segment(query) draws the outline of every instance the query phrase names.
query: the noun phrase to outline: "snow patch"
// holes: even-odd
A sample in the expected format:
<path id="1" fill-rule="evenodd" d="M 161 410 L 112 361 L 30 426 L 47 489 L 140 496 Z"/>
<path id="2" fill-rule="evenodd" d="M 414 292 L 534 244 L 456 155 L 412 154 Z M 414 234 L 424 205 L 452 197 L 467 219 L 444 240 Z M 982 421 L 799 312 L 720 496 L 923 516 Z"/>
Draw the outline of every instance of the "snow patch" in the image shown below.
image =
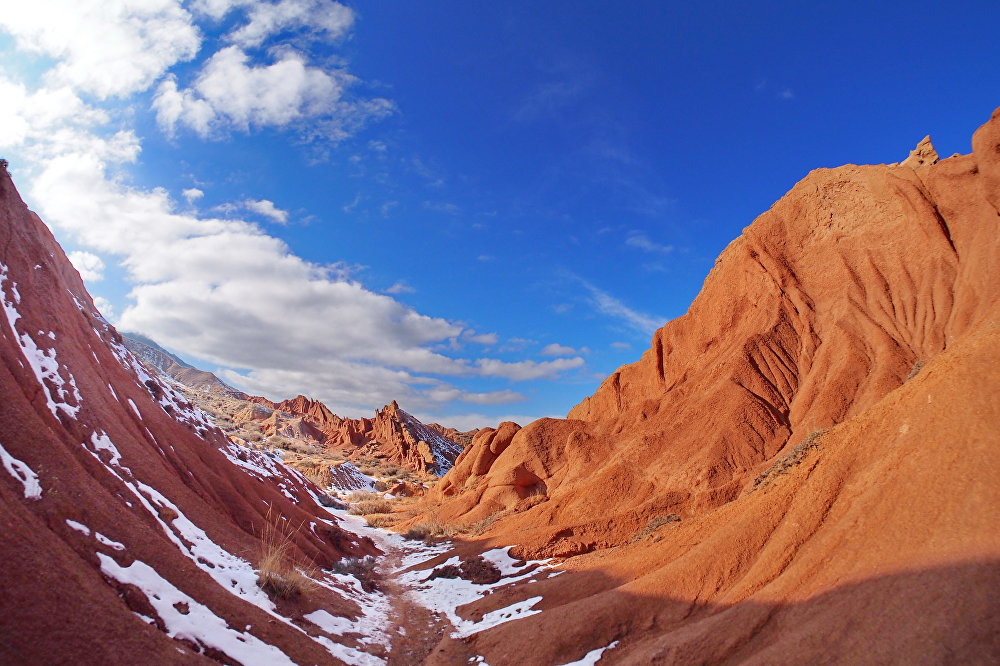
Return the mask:
<path id="1" fill-rule="evenodd" d="M 598 648 L 589 652 L 579 660 L 564 664 L 561 666 L 595 666 L 602 656 L 605 651 L 613 649 L 618 645 L 619 641 L 617 640 L 602 648 Z"/>
<path id="2" fill-rule="evenodd" d="M 95 532 L 95 536 L 96 540 L 102 544 L 110 547 L 117 551 L 125 551 L 125 546 L 121 543 L 110 539 L 99 532 Z"/>
<path id="3" fill-rule="evenodd" d="M 70 519 L 66 519 L 65 521 L 69 527 L 88 536 L 89 536 L 91 532 L 90 528 L 83 524 L 76 521 Z"/>
<path id="4" fill-rule="evenodd" d="M 232 628 L 209 608 L 184 593 L 142 561 L 136 560 L 128 567 L 122 567 L 112 558 L 102 553 L 97 553 L 103 573 L 121 583 L 134 585 L 143 592 L 162 620 L 170 637 L 189 640 L 203 647 L 214 648 L 245 664 L 269 664 L 294 666 L 294 662 L 280 649 L 261 640 L 252 634 Z M 184 614 L 177 608 L 186 604 L 188 612 Z"/>
<path id="5" fill-rule="evenodd" d="M 0 461 L 8 472 L 18 481 L 22 484 L 25 498 L 30 499 L 40 499 L 42 494 L 42 489 L 36 473 L 25 463 L 9 454 L 4 447 L 0 444 Z"/>
<path id="6" fill-rule="evenodd" d="M 18 335 L 15 323 L 21 316 L 15 306 L 22 301 L 17 289 L 16 284 L 11 280 L 11 291 L 13 298 L 9 303 L 3 285 L 8 279 L 8 267 L 0 263 L 0 300 L 13 336 L 29 366 L 32 370 L 46 397 L 47 405 L 55 417 L 61 409 L 67 416 L 75 419 L 80 408 L 81 397 L 72 374 L 67 370 L 68 380 L 63 379 L 55 348 L 44 350 L 40 349 L 32 337 L 26 333 Z M 73 397 L 74 405 L 66 401 Z"/>

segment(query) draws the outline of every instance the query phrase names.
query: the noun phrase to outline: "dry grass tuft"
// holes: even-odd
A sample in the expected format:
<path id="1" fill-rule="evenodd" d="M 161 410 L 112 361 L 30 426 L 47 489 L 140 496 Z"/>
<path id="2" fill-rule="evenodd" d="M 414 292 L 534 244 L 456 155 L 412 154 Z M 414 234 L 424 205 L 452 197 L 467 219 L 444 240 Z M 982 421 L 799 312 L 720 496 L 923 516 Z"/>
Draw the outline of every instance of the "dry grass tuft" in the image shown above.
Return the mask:
<path id="1" fill-rule="evenodd" d="M 420 523 L 411 527 L 403 534 L 404 538 L 412 540 L 422 540 L 427 541 L 448 535 L 448 528 L 442 523 L 436 520 L 431 522 Z"/>
<path id="2" fill-rule="evenodd" d="M 309 592 L 317 585 L 309 575 L 313 570 L 310 566 L 305 570 L 295 565 L 294 554 L 293 535 L 298 531 L 278 526 L 278 519 L 269 508 L 265 521 L 261 536 L 260 554 L 257 561 L 258 577 L 258 585 L 271 596 L 286 599 L 290 599 Z"/>
<path id="3" fill-rule="evenodd" d="M 791 467 L 798 465 L 805 457 L 810 450 L 820 448 L 819 440 L 827 429 L 817 429 L 812 431 L 786 455 L 780 458 L 767 470 L 757 477 L 750 488 L 750 492 L 766 485 L 782 474 L 787 473 Z"/>
<path id="4" fill-rule="evenodd" d="M 377 569 L 377 561 L 373 556 L 369 556 L 362 558 L 345 558 L 334 564 L 332 571 L 338 574 L 354 576 L 360 582 L 363 589 L 368 592 L 371 592 L 379 589 L 381 577 Z"/>
<path id="5" fill-rule="evenodd" d="M 349 513 L 353 515 L 359 515 L 366 516 L 370 514 L 384 514 L 392 512 L 393 506 L 391 501 L 384 499 L 378 499 L 376 500 L 362 501 L 350 506 Z"/>
<path id="6" fill-rule="evenodd" d="M 673 513 L 652 518 L 644 528 L 633 535 L 630 540 L 630 544 L 638 541 L 650 535 L 665 525 L 673 523 L 677 523 L 681 521 L 681 517 Z"/>
<path id="7" fill-rule="evenodd" d="M 391 526 L 398 522 L 397 518 L 394 514 L 386 513 L 365 514 L 365 519 L 370 527 L 382 528 Z"/>

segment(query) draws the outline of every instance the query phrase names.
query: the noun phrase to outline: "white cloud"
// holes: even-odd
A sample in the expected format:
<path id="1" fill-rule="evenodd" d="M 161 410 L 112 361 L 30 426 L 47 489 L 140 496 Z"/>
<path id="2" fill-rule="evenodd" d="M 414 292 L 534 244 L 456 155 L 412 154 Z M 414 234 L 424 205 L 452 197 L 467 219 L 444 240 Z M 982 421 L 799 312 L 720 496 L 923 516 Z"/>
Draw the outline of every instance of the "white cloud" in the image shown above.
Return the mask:
<path id="1" fill-rule="evenodd" d="M 92 299 L 99 312 L 109 321 L 117 326 L 117 315 L 113 306 L 110 301 L 100 296 L 93 296 Z"/>
<path id="2" fill-rule="evenodd" d="M 394 294 L 415 293 L 416 289 L 411 286 L 404 281 L 401 280 L 396 282 L 385 290 L 385 293 L 390 294 Z"/>
<path id="3" fill-rule="evenodd" d="M 314 37 L 325 36 L 332 39 L 343 36 L 351 27 L 355 18 L 354 12 L 342 4 L 329 0 L 280 0 L 276 2 L 261 2 L 257 0 L 194 0 L 190 4 L 192 10 L 201 16 L 218 21 L 235 9 L 245 9 L 247 20 L 231 31 L 225 38 L 229 41 L 248 47 L 259 46 L 270 37 L 283 31 L 309 31 Z"/>
<path id="4" fill-rule="evenodd" d="M 660 244 L 653 241 L 645 234 L 632 231 L 625 242 L 627 246 L 638 248 L 648 252 L 663 253 L 669 253 L 673 251 L 673 246 Z"/>
<path id="5" fill-rule="evenodd" d="M 203 191 L 197 188 L 190 188 L 182 190 L 182 195 L 187 201 L 190 204 L 197 200 L 201 199 L 204 195 Z"/>
<path id="6" fill-rule="evenodd" d="M 631 329 L 643 335 L 650 335 L 667 321 L 661 317 L 645 314 L 630 308 L 614 297 L 584 280 L 580 279 L 580 281 L 590 294 L 590 303 L 600 313 L 620 320 Z"/>
<path id="7" fill-rule="evenodd" d="M 474 404 L 489 405 L 509 404 L 515 402 L 521 402 L 527 399 L 523 394 L 512 390 L 504 390 L 481 393 L 462 391 L 446 384 L 427 390 L 428 397 L 437 402 L 446 402 L 457 401 Z"/>
<path id="8" fill-rule="evenodd" d="M 84 251 L 73 251 L 68 254 L 68 257 L 83 279 L 88 282 L 96 282 L 103 279 L 103 271 L 105 267 L 104 263 L 101 258 L 94 254 Z"/>
<path id="9" fill-rule="evenodd" d="M 501 422 L 510 421 L 524 426 L 540 418 L 548 417 L 553 418 L 562 418 L 566 415 L 541 415 L 508 414 L 497 416 L 491 416 L 479 413 L 454 414 L 446 415 L 422 412 L 413 414 L 426 423 L 436 422 L 446 427 L 452 427 L 460 431 L 465 431 L 487 427 L 497 427 Z"/>
<path id="10" fill-rule="evenodd" d="M 48 0 L 44 3 L 6 2 L 0 16 L 0 27 L 13 36 L 19 49 L 55 58 L 57 62 L 45 75 L 47 87 L 55 89 L 66 85 L 103 99 L 113 96 L 122 97 L 145 89 L 176 63 L 193 58 L 200 47 L 201 37 L 190 15 L 178 0 L 157 0 L 150 2 L 122 0 Z"/>
<path id="11" fill-rule="evenodd" d="M 347 7 L 339 3 L 328 0 L 281 0 L 275 3 L 259 3 L 252 5 L 248 12 L 248 22 L 228 35 L 229 40 L 243 47 L 253 47 L 258 46 L 271 36 L 288 29 L 305 28 L 332 39 L 343 36 L 350 28 L 354 21 L 354 13 Z"/>
<path id="12" fill-rule="evenodd" d="M 517 381 L 522 381 L 554 377 L 563 371 L 584 366 L 584 359 L 579 357 L 557 359 L 552 361 L 538 362 L 528 360 L 516 362 L 504 362 L 494 359 L 477 359 L 476 365 L 483 376 L 490 376 L 501 377 Z"/>
<path id="13" fill-rule="evenodd" d="M 242 202 L 243 206 L 247 209 L 280 224 L 286 224 L 289 216 L 288 212 L 277 208 L 271 200 L 248 200 Z"/>
<path id="14" fill-rule="evenodd" d="M 561 345 L 557 343 L 553 343 L 543 347 L 539 353 L 545 356 L 571 356 L 580 353 L 572 347 Z"/>
<path id="15" fill-rule="evenodd" d="M 357 116 L 369 117 L 390 104 L 384 100 L 346 102 L 342 90 L 354 80 L 346 71 L 316 68 L 292 51 L 271 51 L 272 64 L 256 65 L 235 45 L 210 56 L 189 88 L 181 88 L 167 69 L 197 47 L 198 33 L 186 11 L 170 0 L 155 0 L 140 11 L 126 1 L 66 3 L 67 15 L 52 18 L 59 25 L 79 17 L 88 35 L 142 33 L 122 38 L 135 57 L 134 64 L 108 70 L 119 78 L 87 78 L 79 64 L 101 61 L 80 41 L 56 49 L 55 33 L 41 25 L 34 34 L 22 24 L 14 34 L 20 44 L 31 36 L 55 62 L 36 90 L 0 74 L 0 143 L 26 166 L 21 184 L 59 238 L 81 247 L 74 260 L 94 280 L 109 255 L 122 267 L 131 290 L 118 322 L 187 354 L 221 366 L 220 375 L 247 390 L 278 398 L 301 393 L 314 395 L 342 414 L 359 414 L 395 398 L 415 409 L 440 410 L 443 400 L 495 406 L 524 398 L 512 390 L 472 392 L 454 386 L 437 377 L 500 377 L 511 380 L 547 378 L 584 364 L 580 357 L 543 362 L 453 358 L 439 349 L 462 336 L 465 326 L 440 317 L 424 315 L 388 296 L 369 291 L 340 264 L 320 265 L 295 256 L 284 242 L 246 220 L 205 217 L 182 209 L 164 188 L 143 189 L 130 184 L 127 167 L 137 160 L 142 143 L 129 126 L 132 110 L 104 102 L 105 108 L 83 102 L 86 96 L 124 95 L 155 85 L 154 105 L 160 122 L 169 128 L 185 125 L 202 134 L 233 128 L 249 130 L 262 125 L 280 126 L 307 117 L 326 131 L 348 132 Z M 204 0 L 196 8 L 218 18 L 246 3 Z M 276 220 L 288 215 L 266 200 L 244 200 L 241 205 Z M 156 50 L 173 32 L 181 40 L 148 57 L 136 50 Z M 204 195 L 194 186 L 181 192 L 189 204 Z M 479 344 L 495 344 L 496 334 L 472 334 Z M 98 299 L 101 310 L 114 317 L 109 301 Z M 149 17 L 166 17 L 162 27 Z M 31 12 L 18 5 L 17 15 Z M 52 12 L 34 8 L 36 16 Z"/>
<path id="16" fill-rule="evenodd" d="M 630 343 L 617 341 L 619 342 L 612 342 L 610 346 L 614 349 L 622 351 L 629 350 L 633 347 Z"/>
<path id="17" fill-rule="evenodd" d="M 204 64 L 191 88 L 180 88 L 175 77 L 166 78 L 157 88 L 152 105 L 161 128 L 169 135 L 174 134 L 180 125 L 185 125 L 203 137 L 233 129 L 245 132 L 262 127 L 283 127 L 305 119 L 314 119 L 326 137 L 335 140 L 346 136 L 369 120 L 387 115 L 393 108 L 392 103 L 382 98 L 351 103 L 345 99 L 345 90 L 358 80 L 343 69 L 324 69 L 308 65 L 305 55 L 285 49 L 272 64 L 258 65 L 238 46 L 228 46 L 215 53 Z"/>
<path id="18" fill-rule="evenodd" d="M 783 88 L 778 94 L 778 98 L 785 100 L 790 100 L 796 97 L 794 93 L 790 88 Z"/>
<path id="19" fill-rule="evenodd" d="M 495 345 L 499 340 L 499 336 L 495 333 L 477 334 L 473 329 L 468 329 L 462 333 L 462 339 L 471 342 L 483 345 Z"/>

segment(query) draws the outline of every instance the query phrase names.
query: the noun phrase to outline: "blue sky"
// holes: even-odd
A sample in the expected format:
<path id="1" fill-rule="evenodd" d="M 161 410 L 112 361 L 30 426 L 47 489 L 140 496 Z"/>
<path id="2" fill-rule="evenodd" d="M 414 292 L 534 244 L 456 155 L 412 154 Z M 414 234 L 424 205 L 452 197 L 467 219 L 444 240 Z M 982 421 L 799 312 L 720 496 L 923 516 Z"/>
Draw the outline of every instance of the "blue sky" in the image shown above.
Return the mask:
<path id="1" fill-rule="evenodd" d="M 107 315 L 247 390 L 280 399 L 301 392 L 322 399 L 341 415 L 360 416 L 393 399 L 423 418 L 465 427 L 565 413 L 617 367 L 641 356 L 654 329 L 685 311 L 720 250 L 812 168 L 898 161 L 927 133 L 942 155 L 968 151 L 970 134 L 1000 102 L 1000 63 L 994 30 L 1000 11 L 997 3 L 817 3 L 379 2 L 338 4 L 330 0 L 52 1 L 0 9 L 0 147 L 28 204 L 45 218 L 77 264 Z"/>

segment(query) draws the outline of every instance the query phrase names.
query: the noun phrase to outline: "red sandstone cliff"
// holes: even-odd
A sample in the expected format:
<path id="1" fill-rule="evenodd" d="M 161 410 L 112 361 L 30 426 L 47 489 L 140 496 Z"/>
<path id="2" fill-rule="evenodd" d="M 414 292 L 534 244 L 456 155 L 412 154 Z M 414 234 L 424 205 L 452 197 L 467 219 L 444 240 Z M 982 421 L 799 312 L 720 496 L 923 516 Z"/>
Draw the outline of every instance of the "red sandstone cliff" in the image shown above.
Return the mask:
<path id="1" fill-rule="evenodd" d="M 473 647 L 492 664 L 551 664 L 618 641 L 601 663 L 990 663 L 1000 659 L 1000 533 L 994 524 L 1000 501 L 1000 109 L 973 137 L 973 153 L 940 161 L 926 141 L 902 164 L 814 170 L 725 248 L 688 313 L 662 327 L 639 362 L 620 368 L 564 419 L 482 430 L 437 487 L 427 511 L 453 522 L 487 520 L 487 535 L 531 555 L 582 555 L 566 563 L 572 574 L 532 586 L 542 613 L 479 635 Z M 455 654 L 455 642 L 445 639 L 438 654 Z"/>
<path id="2" fill-rule="evenodd" d="M 275 519 L 309 529 L 289 529 L 287 557 L 298 564 L 329 567 L 343 556 L 375 553 L 375 546 L 341 530 L 314 498 L 319 489 L 266 454 L 237 447 L 166 384 L 148 373 L 124 346 L 120 335 L 99 315 L 80 278 L 44 224 L 22 202 L 5 170 L 0 169 L 0 400 L 0 562 L 0 663 L 203 663 L 205 655 L 229 663 L 339 663 L 328 637 L 312 629 L 312 639 L 290 617 L 319 608 L 354 617 L 359 607 L 333 584 L 289 605 L 279 605 L 257 586 L 256 560 L 262 534 Z"/>
<path id="3" fill-rule="evenodd" d="M 376 411 L 374 418 L 349 419 L 334 414 L 321 402 L 300 395 L 293 399 L 276 403 L 254 395 L 250 400 L 273 411 L 259 416 L 265 420 L 270 419 L 278 421 L 278 429 L 271 428 L 280 435 L 280 424 L 288 420 L 283 414 L 299 417 L 312 433 L 317 432 L 322 434 L 320 441 L 326 446 L 355 459 L 364 458 L 379 458 L 413 470 L 441 476 L 448 471 L 465 446 L 457 441 L 466 434 L 443 428 L 436 424 L 426 425 L 400 408 L 395 401 Z"/>

